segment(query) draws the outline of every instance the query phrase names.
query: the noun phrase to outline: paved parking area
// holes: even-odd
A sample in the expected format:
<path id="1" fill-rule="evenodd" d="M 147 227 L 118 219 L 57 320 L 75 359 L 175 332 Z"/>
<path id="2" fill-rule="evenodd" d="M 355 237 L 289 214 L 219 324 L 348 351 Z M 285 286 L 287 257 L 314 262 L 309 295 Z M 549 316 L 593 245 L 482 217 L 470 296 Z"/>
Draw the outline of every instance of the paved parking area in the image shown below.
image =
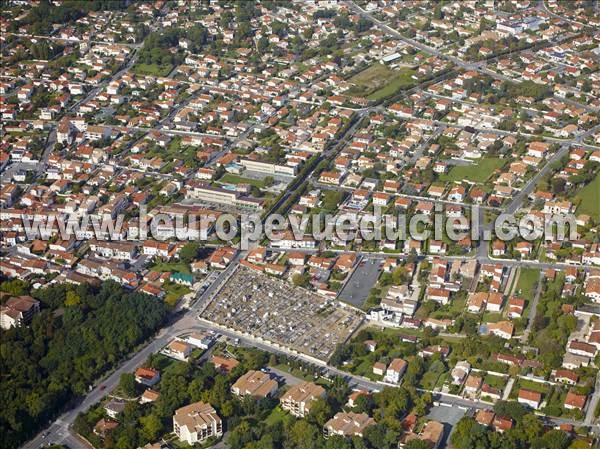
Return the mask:
<path id="1" fill-rule="evenodd" d="M 444 425 L 444 436 L 439 448 L 447 447 L 452 430 L 457 423 L 465 416 L 467 410 L 454 406 L 453 407 L 440 405 L 431 408 L 427 418 L 433 420 L 440 422 Z"/>
<path id="2" fill-rule="evenodd" d="M 338 344 L 344 342 L 363 321 L 363 313 L 344 306 L 338 302 L 301 288 L 295 287 L 290 283 L 244 267 L 240 266 L 227 282 L 202 314 L 202 318 L 227 327 L 308 355 L 324 361 L 328 360 Z"/>
<path id="3" fill-rule="evenodd" d="M 339 299 L 360 308 L 368 296 L 370 291 L 377 281 L 380 273 L 379 269 L 380 265 L 380 261 L 375 259 L 363 259 L 356 268 L 340 293 Z"/>

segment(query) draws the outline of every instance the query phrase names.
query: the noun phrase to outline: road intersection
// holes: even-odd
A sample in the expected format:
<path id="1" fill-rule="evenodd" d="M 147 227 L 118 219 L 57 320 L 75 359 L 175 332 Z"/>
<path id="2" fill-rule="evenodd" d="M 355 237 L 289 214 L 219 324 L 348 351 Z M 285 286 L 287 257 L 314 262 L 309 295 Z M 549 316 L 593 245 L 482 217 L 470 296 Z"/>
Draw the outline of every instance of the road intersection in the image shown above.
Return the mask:
<path id="1" fill-rule="evenodd" d="M 196 299 L 188 310 L 179 314 L 150 341 L 115 370 L 97 384 L 76 404 L 68 410 L 35 437 L 22 447 L 26 449 L 34 449 L 47 444 L 65 444 L 73 449 L 86 448 L 85 444 L 71 433 L 71 427 L 79 413 L 85 412 L 98 403 L 118 385 L 121 374 L 134 371 L 153 353 L 157 352 L 176 336 L 199 330 L 212 330 L 231 338 L 238 338 L 242 344 L 259 348 L 269 352 L 295 357 L 314 364 L 314 359 L 255 338 L 249 335 L 241 334 L 198 319 L 203 310 L 237 267 L 246 253 L 238 252 L 235 258 Z M 455 57 L 444 55 L 434 49 L 414 40 L 405 37 L 384 23 L 379 21 L 352 2 L 347 2 L 350 7 L 371 20 L 388 33 L 416 48 L 449 60 L 458 67 L 469 70 L 474 70 L 504 81 L 515 81 L 486 68 L 484 63 L 467 63 Z M 525 185 L 503 211 L 513 214 L 521 208 L 526 198 L 549 171 L 553 162 L 558 161 L 567 154 L 570 145 L 580 143 L 599 127 L 568 140 L 561 140 L 561 147 L 538 173 Z M 481 239 L 476 254 L 471 256 L 445 257 L 449 260 L 476 260 L 480 263 L 500 263 L 507 266 L 534 267 L 543 270 L 547 268 L 565 268 L 568 264 L 497 259 L 490 257 L 487 243 Z M 329 149 L 318 157 L 320 161 L 331 159 L 354 133 L 358 127 L 362 118 L 381 107 L 357 109 L 357 118 Z M 589 425 L 595 433 L 600 433 L 600 426 L 594 424 L 593 411 L 600 400 L 600 378 L 589 405 L 585 420 L 581 421 L 547 417 L 541 417 L 544 421 L 554 425 L 566 424 Z M 344 376 L 352 387 L 380 391 L 384 385 L 366 378 L 354 375 L 322 362 L 319 366 L 331 376 Z M 492 405 L 483 401 L 467 399 L 453 395 L 432 391 L 434 400 L 452 406 L 479 409 L 491 409 Z M 132 55 L 124 67 L 91 91 L 70 109 L 73 110 L 90 100 L 111 81 L 118 78 L 135 63 L 139 46 L 133 46 Z M 38 167 L 38 174 L 45 168 L 50 151 L 54 144 L 56 130 L 53 129 Z M 376 253 L 361 253 L 367 259 L 384 259 L 390 257 L 408 257 L 404 254 Z M 181 105 L 164 119 L 157 128 L 162 132 L 178 134 L 177 130 L 171 130 L 163 127 L 186 103 Z M 294 193 L 290 189 L 272 206 L 271 211 L 276 210 Z M 314 169 L 295 181 L 296 186 L 309 179 L 314 179 Z M 333 250 L 337 253 L 352 252 L 347 250 Z M 298 250 L 311 254 L 317 250 Z M 430 259 L 430 256 L 420 256 L 420 259 Z M 145 127 L 137 131 L 148 131 Z M 190 132 L 181 132 L 184 136 Z"/>

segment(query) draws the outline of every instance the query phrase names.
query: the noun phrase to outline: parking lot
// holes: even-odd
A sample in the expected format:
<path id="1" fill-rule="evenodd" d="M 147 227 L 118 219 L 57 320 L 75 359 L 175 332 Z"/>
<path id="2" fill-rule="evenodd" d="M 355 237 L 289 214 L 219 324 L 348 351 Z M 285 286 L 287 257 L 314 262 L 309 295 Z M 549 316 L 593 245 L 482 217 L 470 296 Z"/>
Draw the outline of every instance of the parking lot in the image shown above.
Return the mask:
<path id="1" fill-rule="evenodd" d="M 337 344 L 344 342 L 362 322 L 363 316 L 360 312 L 343 306 L 338 302 L 294 286 L 287 282 L 244 267 L 240 266 L 202 314 L 202 318 L 219 324 L 283 346 L 325 361 L 329 359 Z"/>
<path id="2" fill-rule="evenodd" d="M 380 273 L 379 269 L 380 265 L 379 261 L 375 259 L 367 259 L 363 258 L 359 265 L 356 268 L 340 293 L 339 299 L 360 308 L 368 296 L 370 291 L 375 284 L 378 278 Z"/>
<path id="3" fill-rule="evenodd" d="M 439 405 L 431 408 L 427 418 L 433 420 L 440 422 L 444 425 L 444 437 L 439 447 L 446 447 L 453 429 L 458 422 L 465 416 L 466 412 L 462 407 Z"/>

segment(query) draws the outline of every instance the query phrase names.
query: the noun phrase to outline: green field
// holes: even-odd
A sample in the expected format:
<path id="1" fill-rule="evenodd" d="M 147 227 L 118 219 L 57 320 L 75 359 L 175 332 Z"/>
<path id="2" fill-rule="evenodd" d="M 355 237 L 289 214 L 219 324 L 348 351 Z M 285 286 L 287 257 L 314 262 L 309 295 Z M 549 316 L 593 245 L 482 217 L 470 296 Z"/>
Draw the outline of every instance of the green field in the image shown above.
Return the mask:
<path id="1" fill-rule="evenodd" d="M 444 181 L 458 182 L 465 180 L 482 183 L 486 181 L 492 174 L 495 170 L 503 166 L 505 162 L 505 160 L 497 158 L 482 158 L 472 165 L 458 166 L 453 166 L 449 173 L 440 175 L 440 179 Z"/>
<path id="2" fill-rule="evenodd" d="M 264 422 L 267 426 L 272 426 L 279 422 L 285 423 L 289 423 L 293 421 L 293 416 L 287 413 L 278 406 L 273 409 L 273 410 L 269 416 L 268 416 Z"/>
<path id="3" fill-rule="evenodd" d="M 519 296 L 524 299 L 528 300 L 532 300 L 535 292 L 533 288 L 535 283 L 539 280 L 539 274 L 540 270 L 535 268 L 521 268 L 517 285 L 515 292 L 521 291 Z"/>
<path id="4" fill-rule="evenodd" d="M 412 85 L 416 81 L 411 78 L 415 72 L 411 69 L 393 70 L 382 64 L 374 64 L 349 79 L 349 82 L 356 85 L 347 93 L 351 95 L 366 96 L 370 100 L 377 101 L 394 94 L 399 88 Z"/>
<path id="5" fill-rule="evenodd" d="M 142 75 L 159 76 L 167 76 L 174 67 L 171 65 L 167 65 L 149 64 L 137 63 L 131 70 L 136 74 Z"/>
<path id="6" fill-rule="evenodd" d="M 179 272 L 189 274 L 191 274 L 190 268 L 188 264 L 181 262 L 163 262 L 161 261 L 150 267 L 150 271 L 161 272 Z"/>
<path id="7" fill-rule="evenodd" d="M 586 214 L 591 216 L 596 221 L 600 220 L 600 174 L 597 174 L 593 181 L 581 190 L 575 197 L 581 201 L 576 211 L 579 214 Z"/>
<path id="8" fill-rule="evenodd" d="M 264 187 L 264 182 L 261 180 L 246 178 L 235 175 L 233 174 L 227 173 L 221 177 L 217 182 L 224 184 L 248 184 L 255 187 L 260 188 Z"/>
<path id="9" fill-rule="evenodd" d="M 188 287 L 167 281 L 163 285 L 163 289 L 167 292 L 164 300 L 166 304 L 172 307 L 175 307 L 180 298 L 187 294 L 191 291 Z"/>

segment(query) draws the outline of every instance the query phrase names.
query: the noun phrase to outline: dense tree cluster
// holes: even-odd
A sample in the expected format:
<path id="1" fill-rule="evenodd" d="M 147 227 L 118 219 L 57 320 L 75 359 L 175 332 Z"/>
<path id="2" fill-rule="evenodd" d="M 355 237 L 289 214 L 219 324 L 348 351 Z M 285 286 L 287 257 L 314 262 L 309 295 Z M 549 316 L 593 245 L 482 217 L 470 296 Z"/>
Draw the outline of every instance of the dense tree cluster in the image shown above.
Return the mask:
<path id="1" fill-rule="evenodd" d="M 278 403 L 277 399 L 271 398 L 257 400 L 250 398 L 240 399 L 231 394 L 231 386 L 241 375 L 249 370 L 285 362 L 285 357 L 280 358 L 255 349 L 246 348 L 237 352 L 241 362 L 229 375 L 217 373 L 211 363 L 185 363 L 170 360 L 160 355 L 152 355 L 144 365 L 160 370 L 162 375 L 160 383 L 154 387 L 161 394 L 155 403 L 141 404 L 134 401 L 129 402 L 119 419 L 120 425 L 103 440 L 93 434 L 93 426 L 105 415 L 101 405 L 78 417 L 75 423 L 75 430 L 85 436 L 98 448 L 133 449 L 158 440 L 161 436 L 172 431 L 172 416 L 176 409 L 195 401 L 204 401 L 213 405 L 224 422 L 228 434 L 227 445 L 233 449 L 269 449 L 292 448 L 321 449 L 387 449 L 396 448 L 401 429 L 400 420 L 408 411 L 412 405 L 411 395 L 404 389 L 386 389 L 370 397 L 359 397 L 354 411 L 368 413 L 377 420 L 378 424 L 367 429 L 363 438 L 346 439 L 337 436 L 325 440 L 322 435 L 323 425 L 338 412 L 344 408 L 350 390 L 345 379 L 336 376 L 326 387 L 328 396 L 312 405 L 310 414 L 304 419 L 298 419 L 276 408 Z M 120 383 L 121 390 L 137 387 L 136 395 L 142 391 L 139 387 L 132 386 L 130 376 L 123 376 Z M 289 361 L 294 367 L 296 362 Z"/>
<path id="2" fill-rule="evenodd" d="M 11 31 L 15 31 L 20 24 L 27 25 L 31 25 L 31 32 L 34 34 L 44 34 L 52 30 L 52 24 L 62 24 L 74 21 L 84 16 L 87 12 L 92 11 L 113 10 L 126 9 L 128 2 L 125 0 L 67 0 L 63 2 L 58 6 L 53 4 L 48 0 L 44 0 L 30 10 L 28 15 L 18 22 L 14 22 L 11 26 Z"/>
<path id="3" fill-rule="evenodd" d="M 30 326 L 10 329 L 4 332 L 0 352 L 0 370 L 3 376 L 0 388 L 3 405 L 0 414 L 0 429 L 3 449 L 17 447 L 34 434 L 49 419 L 53 417 L 70 401 L 84 393 L 93 382 L 123 359 L 139 344 L 149 337 L 162 323 L 168 312 L 164 303 L 147 295 L 128 292 L 115 283 L 104 283 L 101 287 L 57 285 L 31 293 L 41 302 L 42 311 L 34 319 Z M 22 295 L 25 287 L 19 283 L 12 283 L 6 288 Z"/>
<path id="4" fill-rule="evenodd" d="M 498 415 L 513 418 L 514 426 L 503 434 L 479 425 L 473 418 L 464 418 L 457 424 L 451 437 L 451 441 L 456 449 L 477 449 L 481 448 L 492 449 L 511 449 L 515 448 L 530 449 L 566 449 L 580 447 L 578 442 L 573 440 L 567 433 L 559 430 L 553 430 L 547 431 L 537 416 L 527 411 L 522 405 L 515 402 L 508 402 L 500 401 L 495 406 L 494 410 Z"/>

